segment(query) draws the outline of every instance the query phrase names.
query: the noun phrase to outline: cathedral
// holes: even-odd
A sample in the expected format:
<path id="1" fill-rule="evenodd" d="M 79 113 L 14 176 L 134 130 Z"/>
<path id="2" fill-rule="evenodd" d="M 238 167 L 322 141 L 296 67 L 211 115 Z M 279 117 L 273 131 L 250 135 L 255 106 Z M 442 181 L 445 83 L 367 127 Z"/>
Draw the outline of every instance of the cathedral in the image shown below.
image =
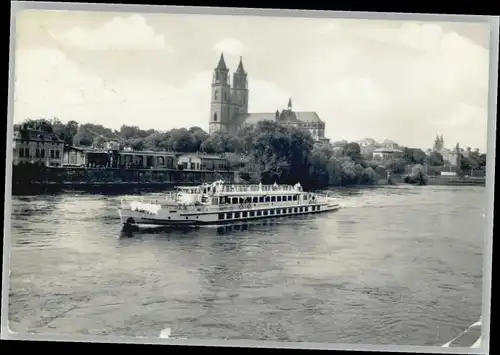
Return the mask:
<path id="1" fill-rule="evenodd" d="M 301 130 L 309 132 L 315 141 L 327 143 L 328 139 L 325 136 L 325 123 L 321 120 L 316 112 L 299 112 L 293 111 L 291 98 L 290 98 L 286 109 L 265 113 L 248 113 L 249 93 L 247 74 L 244 69 L 241 57 L 237 68 L 232 77 L 232 86 L 230 80 L 229 70 L 226 65 L 223 54 L 222 53 L 219 62 L 213 73 L 211 101 L 211 107 L 209 127 L 209 134 L 223 129 L 230 134 L 234 134 L 246 125 L 251 125 L 266 120 L 275 121 L 283 125 L 296 127 Z"/>
<path id="2" fill-rule="evenodd" d="M 437 152 L 441 152 L 444 148 L 444 139 L 442 133 L 441 136 L 437 135 L 433 146 L 433 151 Z"/>

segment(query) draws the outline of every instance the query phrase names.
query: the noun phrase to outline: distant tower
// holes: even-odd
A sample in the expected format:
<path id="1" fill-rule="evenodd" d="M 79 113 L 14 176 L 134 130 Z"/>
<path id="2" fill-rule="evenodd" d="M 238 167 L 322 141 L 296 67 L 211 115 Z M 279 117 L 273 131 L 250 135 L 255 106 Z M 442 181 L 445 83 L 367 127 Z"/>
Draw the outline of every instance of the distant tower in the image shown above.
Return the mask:
<path id="1" fill-rule="evenodd" d="M 210 112 L 209 134 L 222 129 L 227 129 L 230 122 L 230 109 L 231 105 L 230 96 L 229 71 L 226 65 L 223 54 L 221 54 L 217 67 L 214 69 L 212 85 L 211 112 Z"/>
<path id="2" fill-rule="evenodd" d="M 292 103 L 291 98 L 289 98 L 288 105 L 287 104 L 287 109 L 290 111 L 292 111 Z"/>
<path id="3" fill-rule="evenodd" d="M 242 61 L 242 57 L 240 57 L 240 61 L 236 71 L 233 74 L 233 80 L 232 87 L 231 91 L 232 103 L 235 108 L 235 114 L 248 114 L 248 83 L 247 74 L 244 69 Z"/>
<path id="4" fill-rule="evenodd" d="M 440 152 L 444 148 L 444 144 L 443 135 L 439 136 L 439 133 L 436 137 L 434 144 L 433 150 L 436 152 Z"/>
<path id="5" fill-rule="evenodd" d="M 461 173 L 461 153 L 459 145 L 459 143 L 457 143 L 456 146 L 456 169 L 457 175 L 460 175 Z"/>

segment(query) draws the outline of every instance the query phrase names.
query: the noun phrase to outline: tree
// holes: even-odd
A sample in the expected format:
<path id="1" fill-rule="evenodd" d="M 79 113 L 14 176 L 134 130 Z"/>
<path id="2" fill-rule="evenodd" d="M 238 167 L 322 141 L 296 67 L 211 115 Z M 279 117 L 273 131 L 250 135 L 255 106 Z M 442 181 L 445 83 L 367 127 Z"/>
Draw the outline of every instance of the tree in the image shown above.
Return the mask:
<path id="1" fill-rule="evenodd" d="M 243 144 L 243 141 L 241 137 L 232 136 L 227 133 L 223 131 L 219 131 L 209 136 L 201 143 L 200 148 L 201 151 L 212 154 L 218 154 L 226 152 L 234 152 L 241 153 Z"/>
<path id="2" fill-rule="evenodd" d="M 179 129 L 174 129 L 169 132 L 169 137 L 167 140 L 167 144 L 173 151 L 182 152 L 196 152 L 198 149 L 196 137 L 185 128 Z"/>
<path id="3" fill-rule="evenodd" d="M 468 158 L 461 154 L 460 165 L 460 169 L 463 171 L 469 170 L 473 168 L 473 164 L 471 160 L 471 159 Z"/>
<path id="4" fill-rule="evenodd" d="M 196 143 L 196 149 L 197 151 L 200 150 L 200 147 L 203 142 L 209 137 L 208 133 L 207 133 L 199 127 L 194 126 L 194 127 L 189 128 L 189 133 L 190 133 L 194 136 Z"/>
<path id="5" fill-rule="evenodd" d="M 401 174 L 405 173 L 407 164 L 407 162 L 403 159 L 396 160 L 398 159 L 394 160 L 390 160 L 386 162 L 383 164 L 384 168 L 390 171 L 395 174 Z"/>
<path id="6" fill-rule="evenodd" d="M 431 166 L 440 166 L 444 165 L 444 159 L 442 155 L 438 152 L 434 152 L 434 151 L 428 155 L 426 159 L 426 163 Z"/>
<path id="7" fill-rule="evenodd" d="M 485 168 L 486 166 L 486 154 L 480 154 L 478 157 L 478 167 L 481 168 Z"/>
<path id="8" fill-rule="evenodd" d="M 427 156 L 425 152 L 422 150 L 418 148 L 411 148 L 405 147 L 402 149 L 403 153 L 402 159 L 406 161 L 409 164 L 424 164 Z"/>
<path id="9" fill-rule="evenodd" d="M 158 148 L 163 136 L 161 133 L 156 132 L 149 135 L 143 140 L 144 144 L 144 148 L 150 150 L 154 150 L 158 149 Z"/>
<path id="10" fill-rule="evenodd" d="M 362 160 L 361 151 L 361 149 L 358 143 L 354 142 L 351 142 L 345 145 L 345 156 L 350 157 L 353 161 L 358 162 Z"/>

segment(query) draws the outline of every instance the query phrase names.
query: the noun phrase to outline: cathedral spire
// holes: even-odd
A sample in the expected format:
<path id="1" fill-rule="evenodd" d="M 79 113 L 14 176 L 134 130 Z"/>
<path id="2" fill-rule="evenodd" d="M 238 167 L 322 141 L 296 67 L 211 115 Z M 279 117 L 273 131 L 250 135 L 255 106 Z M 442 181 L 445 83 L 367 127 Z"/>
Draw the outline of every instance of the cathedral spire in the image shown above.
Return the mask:
<path id="1" fill-rule="evenodd" d="M 220 59 L 216 68 L 216 70 L 224 70 L 224 71 L 228 70 L 228 69 L 225 62 L 224 57 L 222 52 L 220 58 Z"/>
<path id="2" fill-rule="evenodd" d="M 240 59 L 236 72 L 238 74 L 245 74 L 245 72 L 242 61 L 242 57 L 240 55 Z"/>
<path id="3" fill-rule="evenodd" d="M 292 110 L 292 103 L 291 98 L 289 98 L 288 105 L 287 106 L 289 110 Z"/>

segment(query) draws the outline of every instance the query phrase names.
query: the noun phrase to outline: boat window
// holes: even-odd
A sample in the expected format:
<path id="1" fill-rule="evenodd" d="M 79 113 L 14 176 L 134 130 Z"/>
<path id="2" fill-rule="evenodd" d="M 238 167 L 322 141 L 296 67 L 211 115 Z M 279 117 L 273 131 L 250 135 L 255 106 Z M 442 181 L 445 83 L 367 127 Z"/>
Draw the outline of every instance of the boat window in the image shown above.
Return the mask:
<path id="1" fill-rule="evenodd" d="M 242 213 L 242 217 L 247 217 L 248 213 L 245 211 L 243 212 Z"/>
<path id="2" fill-rule="evenodd" d="M 256 211 L 256 215 L 258 216 L 261 216 L 262 212 L 259 210 L 260 211 Z"/>
<path id="3" fill-rule="evenodd" d="M 264 202 L 264 197 L 259 197 L 259 202 Z"/>
<path id="4" fill-rule="evenodd" d="M 237 204 L 238 202 L 238 198 L 236 197 L 234 198 L 232 198 L 232 202 L 233 204 Z"/>
<path id="5" fill-rule="evenodd" d="M 298 197 L 299 196 L 295 195 L 293 197 L 293 201 L 297 201 Z"/>
<path id="6" fill-rule="evenodd" d="M 292 199 L 292 197 L 290 196 L 286 196 L 288 201 L 291 201 Z"/>
<path id="7" fill-rule="evenodd" d="M 219 213 L 218 215 L 218 219 L 221 220 L 225 219 L 224 218 L 224 213 Z"/>
<path id="8" fill-rule="evenodd" d="M 270 202 L 270 197 L 268 196 L 265 197 L 265 202 Z"/>
<path id="9" fill-rule="evenodd" d="M 253 197 L 252 199 L 253 203 L 257 203 L 258 201 L 258 197 Z"/>
<path id="10" fill-rule="evenodd" d="M 271 196 L 271 202 L 275 202 L 276 201 L 276 197 L 275 196 Z"/>
<path id="11" fill-rule="evenodd" d="M 239 218 L 240 216 L 240 212 L 235 212 L 234 214 L 234 218 Z"/>
<path id="12" fill-rule="evenodd" d="M 281 196 L 277 196 L 277 201 L 280 202 L 281 202 Z"/>
<path id="13" fill-rule="evenodd" d="M 255 212 L 254 211 L 250 211 L 250 217 L 254 217 L 255 216 Z"/>
<path id="14" fill-rule="evenodd" d="M 282 212 L 284 214 L 286 214 L 286 209 L 283 209 Z"/>
<path id="15" fill-rule="evenodd" d="M 212 203 L 215 205 L 219 204 L 218 203 L 218 198 L 212 198 Z"/>
<path id="16" fill-rule="evenodd" d="M 273 215 L 275 214 L 275 210 L 270 210 L 270 214 Z"/>
<path id="17" fill-rule="evenodd" d="M 266 216 L 268 215 L 268 211 L 266 210 L 262 211 L 265 213 L 263 213 L 265 217 Z"/>
<path id="18" fill-rule="evenodd" d="M 227 213 L 226 216 L 227 219 L 231 219 L 232 217 L 232 213 Z"/>
<path id="19" fill-rule="evenodd" d="M 298 211 L 298 209 L 296 208 L 294 208 L 294 212 L 297 213 Z"/>

